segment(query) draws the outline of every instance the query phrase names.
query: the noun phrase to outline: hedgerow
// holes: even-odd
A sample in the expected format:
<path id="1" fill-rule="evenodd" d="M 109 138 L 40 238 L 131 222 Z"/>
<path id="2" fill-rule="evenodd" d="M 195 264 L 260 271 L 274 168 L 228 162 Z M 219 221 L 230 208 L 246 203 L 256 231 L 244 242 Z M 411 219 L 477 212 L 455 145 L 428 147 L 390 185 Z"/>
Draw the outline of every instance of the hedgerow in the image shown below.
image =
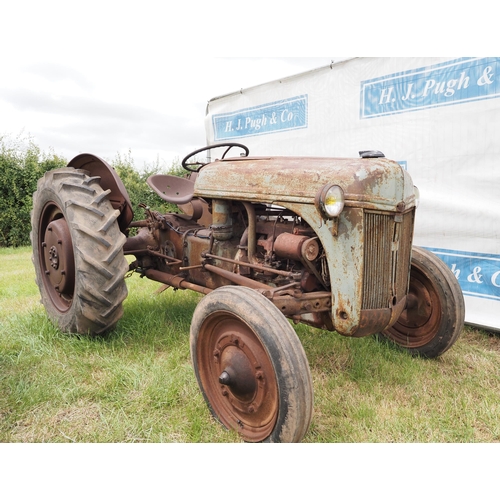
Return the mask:
<path id="1" fill-rule="evenodd" d="M 127 190 L 134 213 L 134 221 L 144 217 L 144 211 L 138 206 L 141 204 L 148 206 L 151 210 L 155 210 L 161 213 L 172 212 L 178 211 L 176 206 L 165 202 L 155 193 L 150 189 L 146 181 L 148 177 L 155 174 L 168 172 L 169 174 L 182 176 L 185 172 L 174 162 L 170 168 L 168 169 L 157 164 L 146 166 L 140 170 L 136 169 L 130 150 L 127 155 L 117 154 L 115 158 L 110 164 L 116 171 L 125 186 Z"/>
<path id="2" fill-rule="evenodd" d="M 29 235 L 30 231 L 30 212 L 32 208 L 32 196 L 37 187 L 37 181 L 46 171 L 66 165 L 65 159 L 52 153 L 42 153 L 39 148 L 30 140 L 17 139 L 13 140 L 5 137 L 0 137 L 0 246 L 18 246 L 29 245 L 30 241 Z"/>
<path id="3" fill-rule="evenodd" d="M 43 153 L 31 138 L 13 138 L 0 136 L 0 247 L 9 246 L 13 247 L 30 245 L 30 214 L 32 207 L 32 197 L 37 188 L 37 180 L 49 170 L 66 166 L 69 160 L 52 152 Z M 148 176 L 158 173 L 168 173 L 176 175 L 182 175 L 182 169 L 175 161 L 170 168 L 162 167 L 158 164 L 147 166 L 140 170 L 136 168 L 130 152 L 124 156 L 117 154 L 116 158 L 109 162 L 121 178 L 129 195 L 136 220 L 144 217 L 144 212 L 138 205 L 142 203 L 154 210 L 164 213 L 170 211 L 176 211 L 176 207 L 162 201 L 149 187 L 146 182 Z"/>

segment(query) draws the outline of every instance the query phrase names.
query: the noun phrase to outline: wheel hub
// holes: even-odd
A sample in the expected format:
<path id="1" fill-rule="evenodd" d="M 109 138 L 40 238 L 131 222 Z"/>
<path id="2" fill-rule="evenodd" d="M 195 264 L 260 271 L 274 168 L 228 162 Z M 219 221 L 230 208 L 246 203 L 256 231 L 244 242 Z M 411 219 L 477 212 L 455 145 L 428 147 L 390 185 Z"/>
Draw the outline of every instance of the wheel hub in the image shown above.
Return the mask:
<path id="1" fill-rule="evenodd" d="M 407 306 L 402 315 L 402 320 L 403 318 L 408 327 L 418 328 L 423 326 L 428 321 L 432 314 L 432 306 L 430 294 L 426 287 L 419 281 L 415 280 L 412 286 L 409 294 L 407 298 Z"/>
<path id="2" fill-rule="evenodd" d="M 248 406 L 254 399 L 256 395 L 257 383 L 255 375 L 256 370 L 253 365 L 257 363 L 252 354 L 238 337 L 232 335 L 222 339 L 217 346 L 218 350 L 222 353 L 220 357 L 220 363 L 222 371 L 219 381 L 222 387 L 222 392 L 229 388 L 229 393 L 226 394 L 241 411 L 248 413 Z"/>
<path id="3" fill-rule="evenodd" d="M 50 249 L 49 253 L 49 257 L 50 265 L 53 269 L 57 270 L 59 266 L 59 258 L 56 247 L 52 246 Z"/>
<path id="4" fill-rule="evenodd" d="M 46 289 L 52 301 L 57 308 L 62 311 L 66 310 L 70 307 L 75 285 L 75 277 L 74 256 L 71 235 L 67 222 L 57 211 L 52 205 L 46 209 L 46 214 L 51 214 L 47 224 L 44 228 L 42 223 L 40 234 L 40 261 L 43 272 L 43 278 Z"/>
<path id="5" fill-rule="evenodd" d="M 431 341 L 435 334 L 436 327 L 439 323 L 442 312 L 439 306 L 439 302 L 436 290 L 431 281 L 421 272 L 418 269 L 412 268 L 412 272 L 409 293 L 407 297 L 406 307 L 401 314 L 397 322 L 392 327 L 385 331 L 386 335 L 400 345 L 410 348 L 417 348 L 426 344 Z"/>
<path id="6" fill-rule="evenodd" d="M 71 293 L 74 287 L 74 258 L 69 229 L 65 219 L 61 218 L 51 222 L 47 227 L 42 245 L 45 261 L 45 273 L 48 278 L 50 283 L 58 293 L 63 294 Z"/>
<path id="7" fill-rule="evenodd" d="M 200 360 L 201 375 L 205 382 L 208 398 L 218 410 L 219 417 L 225 426 L 237 430 L 246 441 L 259 441 L 265 439 L 275 424 L 278 411 L 278 403 L 277 388 L 274 369 L 266 351 L 252 330 L 246 324 L 224 313 L 213 315 L 205 326 L 207 344 L 203 350 L 210 349 L 211 358 L 208 362 Z"/>

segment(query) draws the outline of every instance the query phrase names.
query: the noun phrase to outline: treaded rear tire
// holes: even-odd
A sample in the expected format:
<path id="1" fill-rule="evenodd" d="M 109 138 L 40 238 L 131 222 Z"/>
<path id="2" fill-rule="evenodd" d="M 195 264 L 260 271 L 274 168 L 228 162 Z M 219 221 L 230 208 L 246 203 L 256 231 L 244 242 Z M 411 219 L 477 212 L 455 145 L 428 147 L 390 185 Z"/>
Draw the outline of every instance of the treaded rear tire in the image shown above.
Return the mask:
<path id="1" fill-rule="evenodd" d="M 122 251 L 126 238 L 119 228 L 117 220 L 120 212 L 114 209 L 108 198 L 109 190 L 104 191 L 99 184 L 100 177 L 90 177 L 87 171 L 70 168 L 63 168 L 47 172 L 38 182 L 37 190 L 33 196 L 33 209 L 31 213 L 32 230 L 30 234 L 33 251 L 33 263 L 35 268 L 36 282 L 40 290 L 41 300 L 51 321 L 63 332 L 94 335 L 105 333 L 114 327 L 123 314 L 122 304 L 128 294 L 124 278 L 129 267 Z"/>

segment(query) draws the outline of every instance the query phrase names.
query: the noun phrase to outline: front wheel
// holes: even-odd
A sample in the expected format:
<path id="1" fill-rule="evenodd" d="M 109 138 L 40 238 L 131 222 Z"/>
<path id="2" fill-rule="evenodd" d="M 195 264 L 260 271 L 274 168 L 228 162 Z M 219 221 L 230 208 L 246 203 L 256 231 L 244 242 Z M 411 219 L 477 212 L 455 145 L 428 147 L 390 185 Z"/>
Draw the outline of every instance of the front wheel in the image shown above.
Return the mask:
<path id="1" fill-rule="evenodd" d="M 219 288 L 204 297 L 195 310 L 191 326 L 190 341 L 192 361 L 199 386 L 212 413 L 225 427 L 237 431 L 245 442 L 298 442 L 303 438 L 309 426 L 313 404 L 313 392 L 309 366 L 302 346 L 293 328 L 285 317 L 271 302 L 256 291 L 245 287 L 229 286 Z"/>
<path id="2" fill-rule="evenodd" d="M 109 190 L 105 191 L 100 187 L 99 177 L 90 177 L 87 171 L 70 168 L 65 168 L 47 172 L 38 182 L 38 187 L 33 197 L 32 224 L 31 239 L 36 279 L 44 306 L 50 319 L 65 333 L 100 334 L 114 327 L 123 313 L 122 303 L 128 294 L 124 279 L 128 265 L 123 253 L 123 246 L 127 237 L 120 231 L 117 220 L 120 212 L 114 209 L 108 198 Z"/>
<path id="3" fill-rule="evenodd" d="M 413 247 L 411 263 L 409 291 L 406 308 L 393 326 L 383 332 L 384 336 L 413 354 L 428 358 L 434 358 L 440 355 L 450 348 L 457 340 L 463 328 L 464 323 L 465 309 L 463 295 L 457 280 L 454 275 L 441 259 L 431 252 L 419 247 Z"/>

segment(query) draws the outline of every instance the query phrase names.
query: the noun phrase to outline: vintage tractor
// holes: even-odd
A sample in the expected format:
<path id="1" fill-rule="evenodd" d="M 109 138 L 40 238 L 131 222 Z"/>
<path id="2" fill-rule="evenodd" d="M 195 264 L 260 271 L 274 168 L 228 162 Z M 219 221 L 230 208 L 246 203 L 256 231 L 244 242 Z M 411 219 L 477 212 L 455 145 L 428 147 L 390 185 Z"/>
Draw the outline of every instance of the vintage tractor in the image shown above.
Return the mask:
<path id="1" fill-rule="evenodd" d="M 122 304 L 127 295 L 125 275 L 132 272 L 177 289 L 191 289 L 204 295 L 195 310 L 190 331 L 191 357 L 198 383 L 211 412 L 225 427 L 236 430 L 244 441 L 294 442 L 302 440 L 309 426 L 313 405 L 313 390 L 307 358 L 290 320 L 356 338 L 379 333 L 416 355 L 435 358 L 455 343 L 464 323 L 464 301 L 454 274 L 433 253 L 411 245 L 419 193 L 402 167 L 375 151 L 360 152 L 360 158 L 274 157 L 250 157 L 247 147 L 233 142 L 199 149 L 181 161 L 187 176 L 153 175 L 147 183 L 163 200 L 177 205 L 182 213 L 159 213 L 144 206 L 145 220 L 133 221 L 133 212 L 126 189 L 112 167 L 95 155 L 79 154 L 64 168 L 47 172 L 34 193 L 31 234 L 36 278 L 47 314 L 62 331 L 98 335 L 113 328 L 122 315 Z M 199 154 L 223 147 L 221 159 L 200 161 Z M 230 149 L 241 154 L 229 158 Z M 136 257 L 129 266 L 126 256 Z"/>

